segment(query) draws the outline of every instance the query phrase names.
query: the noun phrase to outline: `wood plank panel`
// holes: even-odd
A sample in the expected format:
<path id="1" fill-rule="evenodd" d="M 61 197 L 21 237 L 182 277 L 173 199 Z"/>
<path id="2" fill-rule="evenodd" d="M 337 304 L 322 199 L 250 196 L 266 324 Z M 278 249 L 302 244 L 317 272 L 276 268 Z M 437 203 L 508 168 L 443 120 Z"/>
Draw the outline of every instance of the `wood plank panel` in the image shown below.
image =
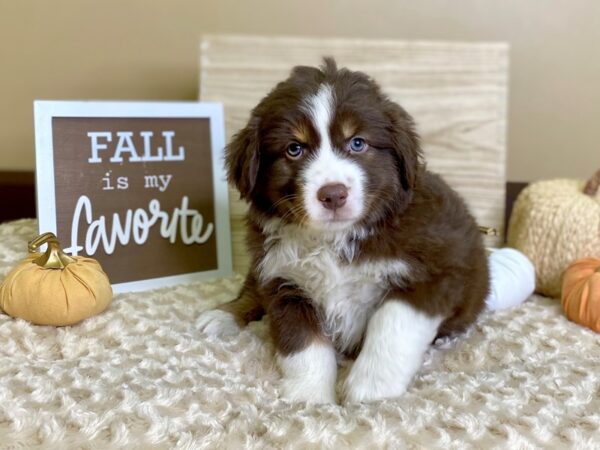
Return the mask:
<path id="1" fill-rule="evenodd" d="M 339 65 L 366 72 L 378 81 L 391 98 L 401 104 L 415 118 L 429 167 L 438 172 L 463 196 L 480 224 L 498 228 L 500 236 L 487 238 L 487 245 L 500 245 L 504 224 L 506 156 L 506 129 L 508 66 L 508 45 L 501 43 L 475 43 L 371 40 L 241 36 L 204 36 L 200 48 L 200 100 L 224 102 L 227 139 L 244 125 L 253 106 L 279 81 L 287 77 L 292 65 L 320 65 L 323 56 L 334 55 Z M 243 218 L 247 207 L 232 188 L 230 195 L 234 269 L 243 272 L 247 268 L 248 260 L 245 248 Z"/>

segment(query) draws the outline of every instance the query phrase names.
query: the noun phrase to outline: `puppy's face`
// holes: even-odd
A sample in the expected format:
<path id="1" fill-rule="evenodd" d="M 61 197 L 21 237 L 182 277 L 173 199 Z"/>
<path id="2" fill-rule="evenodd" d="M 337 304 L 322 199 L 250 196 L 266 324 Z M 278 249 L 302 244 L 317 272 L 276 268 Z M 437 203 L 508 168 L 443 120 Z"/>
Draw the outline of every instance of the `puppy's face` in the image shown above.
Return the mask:
<path id="1" fill-rule="evenodd" d="M 412 120 L 404 110 L 389 100 L 372 80 L 362 73 L 337 69 L 333 60 L 326 60 L 323 68 L 296 67 L 289 78 L 276 86 L 253 111 L 248 125 L 235 136 L 225 152 L 229 180 L 240 190 L 241 196 L 268 217 L 277 217 L 284 221 L 322 230 L 340 230 L 382 219 L 390 211 L 403 208 L 408 203 L 418 170 L 420 151 Z"/>

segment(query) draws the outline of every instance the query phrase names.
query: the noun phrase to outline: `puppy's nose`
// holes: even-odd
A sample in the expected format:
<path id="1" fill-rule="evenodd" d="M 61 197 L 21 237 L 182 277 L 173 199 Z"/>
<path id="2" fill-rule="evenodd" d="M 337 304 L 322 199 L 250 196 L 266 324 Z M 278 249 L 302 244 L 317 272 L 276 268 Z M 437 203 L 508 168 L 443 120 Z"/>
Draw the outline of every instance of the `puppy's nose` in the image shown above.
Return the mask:
<path id="1" fill-rule="evenodd" d="M 318 190 L 317 194 L 318 200 L 322 203 L 324 207 L 328 209 L 333 210 L 340 208 L 345 205 L 348 194 L 348 190 L 346 186 L 342 184 L 338 183 L 339 184 L 329 184 L 322 187 Z"/>

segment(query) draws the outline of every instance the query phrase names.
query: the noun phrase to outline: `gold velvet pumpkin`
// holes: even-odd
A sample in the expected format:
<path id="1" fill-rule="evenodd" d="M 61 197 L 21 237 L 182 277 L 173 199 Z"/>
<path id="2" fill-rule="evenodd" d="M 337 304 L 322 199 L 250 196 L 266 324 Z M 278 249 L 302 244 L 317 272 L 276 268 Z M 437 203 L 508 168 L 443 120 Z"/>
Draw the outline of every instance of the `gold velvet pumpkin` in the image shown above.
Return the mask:
<path id="1" fill-rule="evenodd" d="M 596 258 L 586 258 L 577 261 L 568 267 L 564 274 L 563 279 L 561 304 L 568 318 L 572 321 L 589 328 L 600 333 L 600 259 Z"/>
<path id="2" fill-rule="evenodd" d="M 112 299 L 112 289 L 108 278 L 96 260 L 80 256 L 71 257 L 62 252 L 56 237 L 53 233 L 44 233 L 29 243 L 30 253 L 45 243 L 48 247 L 44 254 L 34 253 L 28 256 L 9 273 L 0 288 L 0 309 L 9 315 L 27 320 L 35 324 L 61 326 L 74 324 L 86 318 L 104 311 Z"/>

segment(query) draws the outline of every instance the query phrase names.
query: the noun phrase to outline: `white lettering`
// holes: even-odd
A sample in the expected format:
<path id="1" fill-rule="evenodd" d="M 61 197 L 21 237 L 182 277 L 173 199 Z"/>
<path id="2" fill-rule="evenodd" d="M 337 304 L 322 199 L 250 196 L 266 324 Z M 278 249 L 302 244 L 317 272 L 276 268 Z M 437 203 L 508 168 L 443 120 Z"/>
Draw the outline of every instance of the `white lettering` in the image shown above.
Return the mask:
<path id="1" fill-rule="evenodd" d="M 109 132 L 88 132 L 87 135 L 91 140 L 91 156 L 88 160 L 89 163 L 99 163 L 103 161 L 98 155 L 99 150 L 106 150 L 108 147 L 106 143 L 102 143 L 98 142 L 98 138 L 103 138 L 110 142 L 112 141 L 112 134 Z"/>
<path id="2" fill-rule="evenodd" d="M 117 189 L 121 190 L 125 190 L 128 189 L 129 185 L 128 181 L 128 177 L 127 177 L 122 176 L 117 178 Z"/>
<path id="3" fill-rule="evenodd" d="M 152 155 L 151 139 L 154 133 L 150 131 L 143 131 L 139 133 L 142 136 L 144 144 L 144 155 L 142 159 L 149 162 L 154 161 L 163 161 L 163 152 L 161 147 L 157 148 L 157 155 Z"/>
<path id="4" fill-rule="evenodd" d="M 144 178 L 145 181 L 144 188 L 158 188 L 158 176 L 156 175 L 145 175 Z"/>
<path id="5" fill-rule="evenodd" d="M 170 182 L 172 178 L 172 174 L 168 174 L 164 175 L 162 174 L 158 176 L 161 183 L 161 185 L 159 188 L 160 192 L 164 192 L 167 189 Z"/>
<path id="6" fill-rule="evenodd" d="M 108 160 L 113 163 L 124 163 L 123 153 L 128 155 L 127 162 L 185 161 L 185 150 L 184 146 L 177 146 L 177 153 L 174 152 L 174 143 L 175 131 L 162 131 L 161 135 L 164 140 L 164 148 L 158 145 L 153 153 L 152 141 L 155 134 L 151 131 L 140 131 L 139 134 L 143 143 L 143 152 L 138 152 L 134 142 L 134 132 L 130 131 L 116 131 L 117 141 L 116 146 L 112 150 L 112 155 Z M 89 163 L 99 163 L 103 161 L 99 154 L 100 151 L 109 150 L 108 143 L 113 141 L 113 133 L 108 131 L 95 131 L 86 133 L 91 141 L 91 157 L 87 159 Z M 104 142 L 99 140 L 104 138 Z"/>
<path id="7" fill-rule="evenodd" d="M 212 236 L 214 229 L 214 223 L 205 224 L 202 214 L 197 210 L 189 208 L 189 200 L 187 196 L 182 197 L 180 207 L 174 208 L 171 214 L 161 209 L 160 201 L 153 199 L 149 202 L 147 211 L 141 208 L 133 210 L 128 208 L 123 221 L 117 212 L 112 214 L 112 224 L 107 224 L 107 217 L 102 215 L 94 219 L 91 201 L 87 196 L 81 195 L 78 200 L 75 208 L 71 225 L 71 246 L 63 250 L 74 256 L 78 255 L 83 249 L 87 255 L 93 256 L 101 245 L 105 254 L 112 254 L 117 244 L 128 245 L 132 237 L 136 244 L 143 245 L 147 240 L 153 226 L 158 222 L 161 238 L 168 239 L 171 244 L 176 243 L 178 231 L 182 243 L 186 245 L 205 243 Z M 79 245 L 79 228 L 82 222 L 88 226 L 85 232 L 84 246 Z"/>
<path id="8" fill-rule="evenodd" d="M 183 146 L 178 146 L 179 153 L 173 156 L 173 145 L 172 140 L 175 133 L 174 131 L 163 131 L 162 134 L 165 140 L 165 154 L 164 161 L 181 161 L 185 159 L 185 150 Z"/>
<path id="9" fill-rule="evenodd" d="M 158 175 L 144 175 L 144 188 L 158 188 L 160 192 L 164 192 L 168 187 L 172 178 L 172 174 L 162 174 Z"/>
<path id="10" fill-rule="evenodd" d="M 105 177 L 102 178 L 103 186 L 102 185 L 102 190 L 114 190 L 114 188 L 111 183 L 111 180 L 110 175 L 112 171 L 108 171 L 110 172 L 106 172 Z"/>
<path id="11" fill-rule="evenodd" d="M 116 162 L 120 163 L 123 162 L 122 153 L 130 153 L 129 162 L 138 162 L 143 160 L 139 157 L 136 151 L 135 146 L 132 139 L 133 133 L 131 132 L 120 131 L 116 133 L 119 139 L 116 147 L 114 155 L 110 158 L 110 162 Z"/>

